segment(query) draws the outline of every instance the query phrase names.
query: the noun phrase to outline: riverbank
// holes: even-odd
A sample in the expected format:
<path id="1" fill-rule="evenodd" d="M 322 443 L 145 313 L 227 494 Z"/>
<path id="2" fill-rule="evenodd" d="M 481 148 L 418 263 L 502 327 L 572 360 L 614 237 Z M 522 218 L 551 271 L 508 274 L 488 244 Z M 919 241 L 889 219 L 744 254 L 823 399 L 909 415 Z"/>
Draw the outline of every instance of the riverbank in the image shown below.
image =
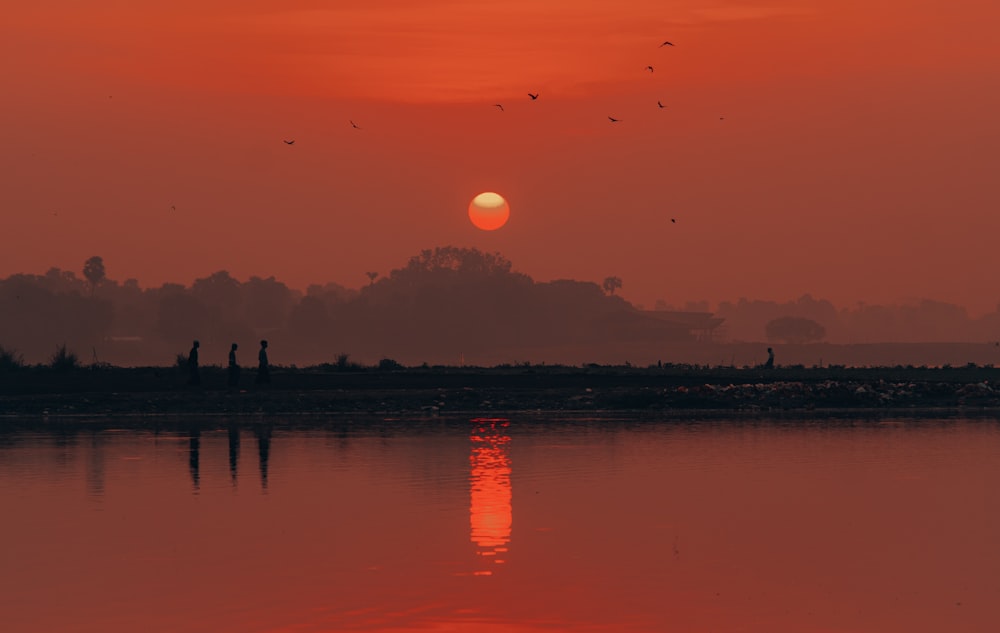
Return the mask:
<path id="1" fill-rule="evenodd" d="M 625 411 L 654 413 L 658 415 L 835 415 L 839 412 L 870 415 L 893 412 L 903 415 L 924 412 L 939 417 L 950 412 L 991 416 L 1000 411 L 1000 370 L 991 367 L 931 368 L 817 368 L 787 367 L 774 370 L 677 366 L 643 368 L 599 366 L 573 367 L 534 366 L 485 368 L 442 367 L 344 371 L 327 368 L 276 368 L 270 385 L 256 386 L 252 371 L 245 374 L 239 390 L 228 390 L 223 368 L 202 368 L 202 386 L 187 386 L 185 374 L 175 368 L 89 368 L 60 372 L 34 367 L 0 374 L 0 415 L 7 417 L 39 416 L 298 415 L 370 414 L 385 415 L 488 415 L 527 411 L 580 413 Z"/>

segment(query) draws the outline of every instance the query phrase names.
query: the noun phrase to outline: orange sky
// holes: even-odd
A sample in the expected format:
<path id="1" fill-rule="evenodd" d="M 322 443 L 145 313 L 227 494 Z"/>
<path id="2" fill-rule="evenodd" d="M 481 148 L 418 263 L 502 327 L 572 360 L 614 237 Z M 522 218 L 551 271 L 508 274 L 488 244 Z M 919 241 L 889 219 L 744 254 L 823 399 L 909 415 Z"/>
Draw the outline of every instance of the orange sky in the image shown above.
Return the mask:
<path id="1" fill-rule="evenodd" d="M 637 303 L 754 298 L 786 300 L 807 292 L 843 304 L 924 297 L 962 303 L 976 313 L 996 308 L 1000 195 L 995 184 L 1000 143 L 1000 44 L 994 34 L 1000 7 L 990 0 L 776 0 L 772 1 L 542 0 L 193 1 L 44 0 L 7 7 L 0 28 L 0 218 L 4 231 L 0 273 L 43 272 L 52 265 L 79 272 L 87 256 L 102 255 L 111 278 L 137 277 L 143 285 L 182 282 L 225 268 L 238 278 L 273 275 L 295 287 L 330 280 L 357 288 L 371 269 L 386 273 L 423 248 L 450 244 L 500 252 L 537 280 L 623 278 L 622 296 Z M 469 224 L 468 200 L 483 190 L 498 191 L 511 202 L 511 222 L 488 234 Z"/>

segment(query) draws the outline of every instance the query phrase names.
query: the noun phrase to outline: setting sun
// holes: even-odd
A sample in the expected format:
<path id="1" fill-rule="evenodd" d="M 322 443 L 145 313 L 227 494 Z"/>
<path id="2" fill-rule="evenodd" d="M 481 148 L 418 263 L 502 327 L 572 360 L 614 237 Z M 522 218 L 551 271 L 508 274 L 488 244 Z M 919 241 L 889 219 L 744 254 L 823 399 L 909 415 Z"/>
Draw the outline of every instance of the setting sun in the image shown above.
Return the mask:
<path id="1" fill-rule="evenodd" d="M 476 196 L 471 202 L 468 209 L 470 220 L 477 228 L 488 231 L 495 230 L 505 225 L 509 218 L 510 208 L 506 200 L 499 194 L 492 192 L 485 192 Z"/>

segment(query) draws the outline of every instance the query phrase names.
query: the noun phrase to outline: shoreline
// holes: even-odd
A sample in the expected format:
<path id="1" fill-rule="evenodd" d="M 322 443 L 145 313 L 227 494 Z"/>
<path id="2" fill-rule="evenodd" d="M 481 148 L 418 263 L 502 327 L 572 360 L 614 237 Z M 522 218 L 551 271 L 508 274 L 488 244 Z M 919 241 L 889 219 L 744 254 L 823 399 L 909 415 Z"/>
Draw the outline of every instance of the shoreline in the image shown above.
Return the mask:
<path id="1" fill-rule="evenodd" d="M 201 387 L 187 386 L 185 373 L 174 368 L 100 368 L 58 373 L 40 370 L 0 372 L 0 419 L 74 417 L 267 416 L 271 417 L 374 416 L 491 416 L 534 413 L 565 416 L 626 414 L 632 417 L 689 418 L 820 417 L 1000 417 L 1000 370 L 990 367 L 932 368 L 822 368 L 783 367 L 772 370 L 675 366 L 646 368 L 590 366 L 581 368 L 536 366 L 493 368 L 418 368 L 389 371 L 342 372 L 287 368 L 275 371 L 272 384 L 253 388 L 251 372 L 238 392 L 225 388 L 225 372 L 219 368 L 203 368 Z"/>

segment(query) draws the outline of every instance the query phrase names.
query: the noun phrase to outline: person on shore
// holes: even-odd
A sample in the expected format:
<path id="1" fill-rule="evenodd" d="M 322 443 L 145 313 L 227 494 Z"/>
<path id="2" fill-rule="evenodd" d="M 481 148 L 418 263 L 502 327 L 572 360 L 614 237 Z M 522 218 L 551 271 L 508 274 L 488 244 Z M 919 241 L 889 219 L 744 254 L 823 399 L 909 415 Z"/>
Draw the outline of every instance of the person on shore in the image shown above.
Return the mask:
<path id="1" fill-rule="evenodd" d="M 236 353 L 238 346 L 236 343 L 232 343 L 228 359 L 228 386 L 232 389 L 237 389 L 239 385 L 239 380 L 240 368 L 237 362 Z"/>
<path id="2" fill-rule="evenodd" d="M 768 358 L 764 365 L 764 369 L 774 369 L 774 353 L 772 347 L 767 347 Z"/>
<path id="3" fill-rule="evenodd" d="M 188 358 L 189 380 L 189 385 L 200 385 L 199 357 L 198 352 L 201 343 L 197 340 L 194 340 Z"/>
<path id="4" fill-rule="evenodd" d="M 256 379 L 256 384 L 269 384 L 270 382 L 269 365 L 267 353 L 268 342 L 265 340 L 260 340 L 261 347 L 258 356 L 259 364 Z"/>

